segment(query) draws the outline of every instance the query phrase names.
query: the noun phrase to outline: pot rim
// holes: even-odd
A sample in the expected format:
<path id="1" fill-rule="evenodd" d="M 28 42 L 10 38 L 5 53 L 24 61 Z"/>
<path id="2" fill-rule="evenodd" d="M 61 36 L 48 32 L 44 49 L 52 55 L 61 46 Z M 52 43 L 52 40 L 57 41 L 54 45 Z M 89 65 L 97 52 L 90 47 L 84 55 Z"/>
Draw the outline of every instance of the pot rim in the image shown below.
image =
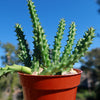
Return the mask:
<path id="1" fill-rule="evenodd" d="M 73 76 L 80 75 L 83 71 L 79 69 L 73 69 L 75 70 L 79 73 L 75 74 L 71 74 L 65 75 L 33 75 L 27 74 L 20 72 L 17 73 L 20 75 L 30 77 L 69 77 Z"/>

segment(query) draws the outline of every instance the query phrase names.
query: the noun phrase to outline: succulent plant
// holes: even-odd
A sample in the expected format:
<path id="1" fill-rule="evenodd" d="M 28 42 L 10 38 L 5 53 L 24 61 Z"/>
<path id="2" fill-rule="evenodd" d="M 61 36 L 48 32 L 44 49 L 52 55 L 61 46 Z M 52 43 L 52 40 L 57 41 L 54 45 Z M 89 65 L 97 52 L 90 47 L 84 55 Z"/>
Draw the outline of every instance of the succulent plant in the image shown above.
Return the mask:
<path id="1" fill-rule="evenodd" d="M 27 41 L 25 38 L 25 37 L 24 33 L 20 24 L 16 24 L 15 29 L 16 34 L 17 32 L 17 39 L 19 42 L 20 53 L 18 54 L 19 58 L 23 63 L 26 66 L 14 65 L 10 66 L 6 65 L 6 67 L 2 68 L 0 68 L 0 76 L 5 75 L 8 73 L 15 72 L 21 72 L 29 74 L 31 74 L 36 71 L 38 75 L 56 75 L 58 72 L 69 71 L 72 69 L 74 64 L 79 61 L 80 58 L 85 54 L 88 49 L 88 48 L 92 42 L 92 41 L 95 36 L 93 35 L 95 35 L 94 31 L 95 31 L 93 27 L 89 28 L 88 31 L 86 31 L 83 37 L 77 41 L 76 45 L 73 51 L 73 46 L 75 38 L 76 32 L 76 26 L 74 22 L 72 22 L 69 28 L 69 33 L 67 42 L 67 46 L 66 44 L 63 52 L 61 56 L 60 48 L 61 50 L 61 40 L 62 40 L 65 28 L 65 19 L 61 19 L 58 26 L 58 30 L 56 34 L 52 51 L 52 59 L 50 59 L 50 55 L 49 51 L 50 49 L 46 39 L 45 33 L 39 21 L 39 20 L 35 7 L 34 2 L 31 1 L 33 0 L 28 0 L 28 7 L 31 19 L 33 26 L 33 32 L 34 36 L 33 37 L 34 41 L 33 42 L 34 46 L 32 58 L 30 55 L 30 50 L 29 50 Z M 41 67 L 43 70 L 40 74 L 39 70 Z"/>

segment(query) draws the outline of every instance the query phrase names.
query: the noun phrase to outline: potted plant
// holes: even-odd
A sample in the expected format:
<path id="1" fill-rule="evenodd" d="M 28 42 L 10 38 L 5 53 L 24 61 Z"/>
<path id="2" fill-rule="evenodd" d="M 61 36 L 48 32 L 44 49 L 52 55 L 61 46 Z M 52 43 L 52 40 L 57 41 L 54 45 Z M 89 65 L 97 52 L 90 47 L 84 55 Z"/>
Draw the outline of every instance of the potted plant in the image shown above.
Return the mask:
<path id="1" fill-rule="evenodd" d="M 56 34 L 52 51 L 51 55 L 53 56 L 51 58 L 50 55 L 49 50 L 49 46 L 47 43 L 46 37 L 44 33 L 44 31 L 39 21 L 38 15 L 37 15 L 34 4 L 32 1 L 33 0 L 28 0 L 28 7 L 31 19 L 32 19 L 33 26 L 33 30 L 34 36 L 33 35 L 34 43 L 33 41 L 34 46 L 32 58 L 30 55 L 28 47 L 27 41 L 25 38 L 25 37 L 24 33 L 20 24 L 16 24 L 15 28 L 15 32 L 18 34 L 15 36 L 19 37 L 17 39 L 19 42 L 20 53 L 18 55 L 20 60 L 23 62 L 24 66 L 20 65 L 11 65 L 13 66 L 6 65 L 6 67 L 0 68 L 0 77 L 7 74 L 7 73 L 18 72 L 23 89 L 24 95 L 24 100 L 74 100 L 76 99 L 77 87 L 80 83 L 80 79 L 82 71 L 78 69 L 73 69 L 73 65 L 85 54 L 88 49 L 88 48 L 92 42 L 95 33 L 93 32 L 95 31 L 92 27 L 88 29 L 83 37 L 77 41 L 76 45 L 72 51 L 72 45 L 73 47 L 76 31 L 76 26 L 74 22 L 72 22 L 69 29 L 69 33 L 67 43 L 62 54 L 62 56 L 60 56 L 61 54 L 60 50 L 61 46 L 61 41 L 64 33 L 65 27 L 65 20 L 63 19 L 61 19 L 58 26 L 58 30 Z"/>

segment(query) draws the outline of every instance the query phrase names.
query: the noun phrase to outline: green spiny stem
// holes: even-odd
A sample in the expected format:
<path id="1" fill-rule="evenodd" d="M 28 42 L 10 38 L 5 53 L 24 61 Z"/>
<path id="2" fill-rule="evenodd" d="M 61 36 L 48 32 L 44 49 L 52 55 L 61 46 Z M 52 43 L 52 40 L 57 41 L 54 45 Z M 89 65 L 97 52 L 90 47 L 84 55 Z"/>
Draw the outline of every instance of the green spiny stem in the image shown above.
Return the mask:
<path id="1" fill-rule="evenodd" d="M 52 52 L 52 59 L 54 63 L 55 64 L 59 63 L 59 62 L 60 58 L 59 60 L 60 56 L 60 51 L 61 45 L 61 41 L 63 37 L 61 36 L 64 34 L 65 26 L 65 21 L 66 20 L 62 19 L 61 20 L 59 23 L 58 32 L 56 34 L 54 44 L 54 48 Z"/>
<path id="2" fill-rule="evenodd" d="M 34 52 L 33 59 L 35 55 L 36 59 L 40 62 L 40 65 L 42 61 L 43 63 L 43 65 L 47 67 L 50 66 L 50 62 L 51 62 L 49 58 L 49 50 L 48 52 L 49 48 L 49 47 L 47 43 L 46 36 L 44 35 L 44 31 L 40 24 L 38 16 L 36 13 L 35 7 L 33 2 L 30 0 L 28 2 L 28 6 L 32 21 L 34 29 L 33 34 L 34 32 L 34 38 L 33 36 L 34 40 L 34 43 L 33 41 L 34 45 Z"/>
<path id="3" fill-rule="evenodd" d="M 58 69 L 60 72 L 61 70 L 59 69 L 59 67 L 61 65 L 61 63 L 64 64 L 66 63 L 66 61 L 68 61 L 68 58 L 71 53 L 72 47 L 73 46 L 74 40 L 75 39 L 75 35 L 76 33 L 75 32 L 76 32 L 76 29 L 75 29 L 76 26 L 75 26 L 75 23 L 73 21 L 69 29 L 70 31 L 69 31 L 68 40 L 67 40 L 67 45 L 65 46 L 65 49 L 61 58 L 61 63 L 59 63 L 59 65 L 57 64 L 53 68 L 54 71 L 53 72 L 52 71 L 50 72 L 50 70 L 53 70 L 50 68 L 47 69 L 48 71 L 46 71 L 47 73 L 46 74 L 51 74 L 52 73 L 53 75 L 58 72 Z M 44 74 L 45 72 L 40 74 Z M 58 52 L 55 53 L 58 54 Z M 56 58 L 59 59 L 59 57 Z M 62 69 L 62 71 L 65 69 Z M 58 45 L 56 44 L 57 47 Z M 58 41 L 57 42 L 58 43 Z M 58 38 L 58 37 L 57 37 Z M 58 61 L 59 62 L 59 61 Z M 53 66 L 53 65 L 52 66 Z"/>
<path id="4" fill-rule="evenodd" d="M 37 72 L 39 71 L 39 66 L 40 68 L 39 64 L 39 60 L 38 62 L 34 56 L 34 62 L 32 64 L 32 69 L 31 67 L 33 73 L 34 71 Z"/>
<path id="5" fill-rule="evenodd" d="M 16 72 L 21 72 L 29 74 L 32 74 L 32 72 L 30 68 L 28 67 L 18 65 L 14 65 L 12 66 L 8 66 L 8 69 L 11 70 L 16 71 L 14 72 L 18 71 Z"/>
<path id="6" fill-rule="evenodd" d="M 16 23 L 15 29 L 16 27 L 15 32 L 18 34 L 16 36 L 19 38 L 17 39 L 19 42 L 18 46 L 19 44 L 20 53 L 18 55 L 20 59 L 25 65 L 25 66 L 30 67 L 31 67 L 31 58 L 29 52 L 28 45 L 25 39 L 25 35 L 23 34 L 24 32 L 22 30 L 21 25 L 17 24 Z"/>
<path id="7" fill-rule="evenodd" d="M 68 37 L 67 44 L 65 47 L 64 51 L 61 58 L 61 63 L 66 63 L 67 60 L 68 62 L 68 58 L 70 55 L 72 50 L 72 46 L 73 46 L 76 33 L 76 27 L 75 29 L 76 26 L 74 22 L 73 21 L 69 29 L 70 30 L 69 33 Z"/>
<path id="8" fill-rule="evenodd" d="M 32 72 L 30 68 L 28 67 L 17 65 L 16 66 L 15 64 L 11 66 L 7 65 L 5 66 L 7 67 L 0 68 L 0 76 L 1 78 L 4 74 L 5 75 L 9 73 L 16 72 L 22 72 L 28 74 L 32 74 Z"/>
<path id="9" fill-rule="evenodd" d="M 44 69 L 40 74 L 41 75 L 55 75 L 56 73 L 62 71 L 59 69 L 60 63 L 56 64 L 52 64 L 52 66 Z"/>
<path id="10" fill-rule="evenodd" d="M 39 16 L 36 14 L 36 10 L 35 9 L 34 3 L 31 0 L 28 1 L 28 9 L 29 9 L 30 16 L 32 20 L 33 26 L 34 27 L 34 31 L 33 32 L 34 33 L 34 37 L 33 38 L 34 38 L 34 42 L 33 43 L 34 43 L 34 55 L 33 55 L 33 60 L 35 61 L 33 63 L 35 62 L 36 59 L 38 61 L 40 62 L 41 59 L 41 53 L 39 49 L 40 47 L 39 47 L 39 43 L 38 43 L 39 42 L 39 39 L 38 40 L 37 25 L 40 25 L 39 18 L 37 16 Z M 35 56 L 35 57 L 34 57 Z M 34 58 L 35 58 L 35 59 Z"/>
<path id="11" fill-rule="evenodd" d="M 74 22 L 73 21 L 69 29 L 70 30 L 69 33 L 68 37 L 67 44 L 65 47 L 64 51 L 62 55 L 62 57 L 60 57 L 60 52 L 62 36 L 64 34 L 65 26 L 65 20 L 63 19 L 62 18 L 59 24 L 58 31 L 55 38 L 53 51 L 52 56 L 52 60 L 50 60 L 49 51 L 50 50 L 48 45 L 47 42 L 45 34 L 44 36 L 44 31 L 39 21 L 38 15 L 37 15 L 34 4 L 32 1 L 33 0 L 28 0 L 28 5 L 30 16 L 32 20 L 34 37 L 34 43 L 33 41 L 34 47 L 33 61 L 31 61 L 31 57 L 29 53 L 28 45 L 22 30 L 21 26 L 18 24 L 16 24 L 16 31 L 19 43 L 20 52 L 19 57 L 25 65 L 25 66 L 14 65 L 10 66 L 6 65 L 6 67 L 2 68 L 0 68 L 0 77 L 7 74 L 7 73 L 18 72 L 22 72 L 28 74 L 32 74 L 33 71 L 38 72 L 39 75 L 55 75 L 59 72 L 68 71 L 72 68 L 73 68 L 73 66 L 85 53 L 88 49 L 88 48 L 92 42 L 92 41 L 94 37 L 94 30 L 92 27 L 88 29 L 87 33 L 86 31 L 84 37 L 78 41 L 75 48 L 74 47 L 74 51 L 72 51 L 72 46 L 74 43 L 74 39 L 76 32 L 75 34 L 76 30 L 75 27 L 76 27 Z M 41 74 L 39 69 L 40 69 L 41 67 L 43 71 L 42 70 Z M 26 66 L 28 67 L 25 67 Z M 30 67 L 32 68 L 29 68 Z"/>
<path id="12" fill-rule="evenodd" d="M 76 63 L 76 61 L 77 63 L 79 59 L 83 56 L 84 56 L 84 55 L 88 49 L 88 48 L 90 45 L 91 43 L 92 45 L 92 41 L 95 36 L 93 35 L 95 34 L 94 31 L 95 31 L 92 27 L 90 28 L 89 28 L 87 32 L 86 31 L 84 37 L 77 42 L 76 47 L 75 47 L 73 52 L 71 56 L 70 56 L 68 61 L 66 61 L 66 65 L 63 65 L 63 68 L 65 68 L 69 67 L 69 64 L 71 66 L 72 65 Z M 70 68 L 71 68 L 71 67 L 70 66 Z"/>
<path id="13" fill-rule="evenodd" d="M 72 54 L 72 56 L 71 54 L 66 62 L 66 65 L 65 63 L 63 64 L 61 63 L 60 65 L 52 67 L 48 67 L 45 72 L 44 70 L 41 74 L 41 75 L 45 74 L 46 75 L 51 75 L 52 74 L 53 75 L 58 72 L 63 71 L 66 69 L 64 68 L 69 68 L 65 70 L 68 71 L 69 71 L 78 60 L 83 56 L 84 56 L 85 53 L 92 42 L 92 41 L 94 37 L 94 33 L 95 35 L 94 31 L 95 31 L 91 26 L 91 29 L 90 27 L 86 33 L 85 31 L 85 34 L 83 38 L 78 41 L 74 50 Z"/>
<path id="14" fill-rule="evenodd" d="M 0 79 L 2 76 L 6 76 L 8 73 L 12 73 L 14 71 L 3 68 L 0 68 Z"/>

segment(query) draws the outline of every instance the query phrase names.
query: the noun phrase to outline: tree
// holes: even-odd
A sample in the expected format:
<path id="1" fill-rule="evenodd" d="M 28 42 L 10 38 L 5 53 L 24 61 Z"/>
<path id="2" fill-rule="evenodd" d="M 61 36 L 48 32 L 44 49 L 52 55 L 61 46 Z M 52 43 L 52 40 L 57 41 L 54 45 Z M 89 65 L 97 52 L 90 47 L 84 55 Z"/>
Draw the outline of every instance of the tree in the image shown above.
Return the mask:
<path id="1" fill-rule="evenodd" d="M 20 50 L 18 49 L 16 49 L 14 45 L 10 43 L 6 42 L 8 43 L 3 44 L 5 43 L 1 43 L 1 45 L 0 45 L 3 50 L 4 48 L 4 55 L 1 56 L 2 61 L 3 65 L 7 65 L 6 64 L 10 65 L 17 64 L 21 63 L 22 65 L 22 63 L 19 59 L 17 55 L 18 52 L 19 54 Z M 1 80 L 0 78 L 0 92 L 2 92 L 6 89 L 8 88 L 9 92 L 8 100 L 13 100 L 13 96 L 14 88 L 17 87 L 21 87 L 18 79 L 18 75 L 17 74 L 13 74 L 13 77 L 10 73 L 7 78 L 5 77 L 4 79 L 4 76 Z"/>
<path id="2" fill-rule="evenodd" d="M 100 70 L 100 48 L 95 48 L 97 49 L 92 49 L 91 51 L 87 53 L 82 61 L 82 64 L 86 67 L 92 69 L 90 68 L 95 69 L 96 69 Z"/>
<path id="3" fill-rule="evenodd" d="M 1 48 L 4 49 L 5 54 L 2 56 L 1 55 L 2 62 L 5 66 L 5 64 L 11 65 L 16 63 L 17 64 L 21 63 L 21 62 L 18 57 L 17 54 L 17 52 L 18 54 L 20 50 L 15 48 L 15 46 L 10 43 L 6 42 L 8 43 L 3 44 L 5 43 L 1 43 Z"/>
<path id="4" fill-rule="evenodd" d="M 96 3 L 100 6 L 100 0 L 96 0 Z M 100 12 L 100 8 L 98 10 L 99 14 Z"/>
<path id="5" fill-rule="evenodd" d="M 99 75 L 100 71 L 100 48 L 95 48 L 97 49 L 94 49 L 89 52 L 85 55 L 84 59 L 81 60 L 82 65 L 81 69 L 87 72 L 89 71 L 93 72 L 91 77 L 95 78 L 97 80 L 95 81 L 100 81 L 100 73 Z"/>
<path id="6" fill-rule="evenodd" d="M 85 72 L 87 73 L 85 74 L 89 74 L 89 77 L 93 80 L 92 87 L 95 91 L 96 93 L 96 100 L 99 100 L 100 98 L 100 48 L 95 48 L 97 49 L 94 49 L 88 52 L 85 56 L 86 57 L 82 59 L 81 62 L 82 64 L 81 69 Z"/>

